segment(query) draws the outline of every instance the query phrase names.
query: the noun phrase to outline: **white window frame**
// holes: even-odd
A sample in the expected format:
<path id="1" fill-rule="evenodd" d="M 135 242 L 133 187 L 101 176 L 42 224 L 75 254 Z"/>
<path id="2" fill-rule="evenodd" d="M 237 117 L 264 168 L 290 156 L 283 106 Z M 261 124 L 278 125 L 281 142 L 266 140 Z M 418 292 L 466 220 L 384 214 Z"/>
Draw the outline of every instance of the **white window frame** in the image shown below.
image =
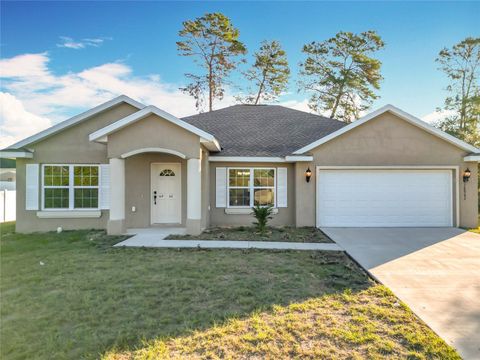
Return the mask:
<path id="1" fill-rule="evenodd" d="M 100 210 L 100 195 L 101 168 L 100 164 L 42 164 L 41 179 L 41 211 L 85 211 Z M 45 208 L 45 189 L 49 188 L 69 188 L 69 208 Z M 44 176 L 46 166 L 69 167 L 69 186 L 45 186 L 44 181 L 45 181 Z M 83 188 L 98 189 L 98 203 L 96 208 L 74 208 L 74 196 L 76 188 Z M 85 166 L 93 167 L 97 167 L 98 179 L 98 186 L 74 186 L 74 167 L 87 167 Z"/>
<path id="2" fill-rule="evenodd" d="M 276 168 L 272 167 L 238 167 L 227 167 L 227 208 L 240 209 L 249 209 L 254 207 L 254 189 L 272 189 L 274 194 L 274 202 L 273 207 L 276 208 L 277 204 L 277 179 Z M 240 206 L 230 205 L 230 189 L 250 189 L 250 202 L 249 206 Z M 250 186 L 230 186 L 230 170 L 250 170 Z M 274 170 L 274 186 L 254 186 L 254 170 Z"/>

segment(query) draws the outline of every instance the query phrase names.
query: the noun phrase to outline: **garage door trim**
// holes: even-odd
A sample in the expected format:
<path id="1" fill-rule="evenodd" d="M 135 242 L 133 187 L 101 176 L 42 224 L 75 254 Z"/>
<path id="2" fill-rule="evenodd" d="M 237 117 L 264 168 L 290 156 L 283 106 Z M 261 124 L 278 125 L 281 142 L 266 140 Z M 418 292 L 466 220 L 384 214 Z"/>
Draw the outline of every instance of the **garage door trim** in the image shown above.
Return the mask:
<path id="1" fill-rule="evenodd" d="M 452 226 L 458 227 L 460 222 L 460 214 L 459 210 L 460 206 L 459 175 L 459 166 L 435 166 L 421 165 L 419 166 L 316 166 L 315 192 L 316 196 L 315 217 L 316 226 L 320 227 L 318 213 L 320 205 L 318 190 L 319 173 L 323 170 L 396 170 L 453 170 L 453 178 L 450 185 L 455 188 L 454 201 L 451 205 L 452 213 L 454 212 L 455 222 L 452 218 Z"/>

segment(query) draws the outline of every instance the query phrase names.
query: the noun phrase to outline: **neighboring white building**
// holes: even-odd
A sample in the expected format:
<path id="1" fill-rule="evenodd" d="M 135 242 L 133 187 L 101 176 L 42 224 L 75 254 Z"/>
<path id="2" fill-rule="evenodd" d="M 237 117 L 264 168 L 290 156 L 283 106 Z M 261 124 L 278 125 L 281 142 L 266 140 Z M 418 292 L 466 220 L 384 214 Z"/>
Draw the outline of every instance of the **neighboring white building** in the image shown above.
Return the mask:
<path id="1" fill-rule="evenodd" d="M 1 168 L 0 171 L 0 190 L 15 190 L 16 188 L 16 169 L 14 168 Z"/>

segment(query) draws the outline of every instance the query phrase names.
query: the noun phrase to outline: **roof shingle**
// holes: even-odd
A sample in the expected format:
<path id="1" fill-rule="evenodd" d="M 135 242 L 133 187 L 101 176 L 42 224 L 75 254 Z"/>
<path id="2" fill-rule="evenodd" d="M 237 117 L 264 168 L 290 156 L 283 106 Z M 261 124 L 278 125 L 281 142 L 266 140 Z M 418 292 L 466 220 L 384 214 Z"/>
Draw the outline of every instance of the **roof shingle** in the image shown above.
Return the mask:
<path id="1" fill-rule="evenodd" d="M 340 121 L 276 105 L 236 105 L 214 111 L 186 117 L 183 120 L 215 136 L 219 141 L 222 147 L 221 156 L 283 156 L 290 155 L 295 151 L 347 125 Z"/>

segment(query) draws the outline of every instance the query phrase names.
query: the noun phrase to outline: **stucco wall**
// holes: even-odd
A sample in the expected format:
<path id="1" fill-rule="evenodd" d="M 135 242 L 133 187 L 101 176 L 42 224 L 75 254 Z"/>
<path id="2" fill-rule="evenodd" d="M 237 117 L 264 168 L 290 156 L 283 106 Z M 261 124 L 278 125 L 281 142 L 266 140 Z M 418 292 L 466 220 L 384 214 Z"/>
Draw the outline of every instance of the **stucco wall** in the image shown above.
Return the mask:
<path id="1" fill-rule="evenodd" d="M 455 146 L 401 119 L 390 113 L 384 113 L 378 117 L 318 147 L 310 152 L 314 159 L 312 163 L 299 163 L 295 164 L 297 182 L 296 191 L 296 226 L 314 226 L 316 221 L 315 201 L 316 197 L 316 166 L 430 166 L 434 165 L 443 166 L 459 166 L 458 182 L 460 186 L 460 227 L 476 227 L 478 214 L 477 205 L 477 163 L 464 163 L 463 158 L 467 153 Z M 471 180 L 466 184 L 467 200 L 463 200 L 463 190 L 462 173 L 468 166 L 472 172 Z M 308 165 L 312 171 L 312 180 L 307 184 L 304 180 L 304 173 Z"/>
<path id="2" fill-rule="evenodd" d="M 216 167 L 269 167 L 273 168 L 282 167 L 287 167 L 287 180 L 288 194 L 287 203 L 288 207 L 284 208 L 279 208 L 277 213 L 269 223 L 273 226 L 293 226 L 295 223 L 295 201 L 294 197 L 295 181 L 295 176 L 293 164 L 277 163 L 234 163 L 212 162 L 210 165 L 210 224 L 212 226 L 251 226 L 255 218 L 251 215 L 225 214 L 225 208 L 216 208 L 216 204 L 215 197 L 216 193 L 215 188 L 215 181 Z"/>
<path id="3" fill-rule="evenodd" d="M 90 163 L 95 164 L 108 163 L 106 145 L 90 142 L 88 138 L 89 134 L 139 110 L 127 103 L 122 103 L 81 123 L 28 147 L 34 150 L 34 159 L 17 159 L 17 190 L 16 230 L 19 232 L 52 231 L 61 226 L 66 229 L 105 228 L 108 217 L 108 211 L 102 211 L 101 218 L 79 219 L 39 219 L 36 214 L 37 210 L 31 211 L 25 210 L 25 164 L 30 163 Z M 41 204 L 41 191 L 39 191 L 39 204 Z"/>
<path id="4" fill-rule="evenodd" d="M 135 150 L 143 148 L 159 147 L 177 151 L 183 154 L 188 158 L 199 158 L 200 137 L 156 115 L 153 114 L 128 126 L 108 136 L 108 158 L 118 157 L 125 153 Z"/>
<path id="5" fill-rule="evenodd" d="M 157 153 L 145 153 L 132 156 L 125 159 L 125 186 L 126 184 L 125 206 L 126 224 L 127 228 L 142 228 L 151 226 L 151 201 L 152 197 L 151 188 L 151 163 L 181 163 L 181 203 L 182 225 L 185 225 L 186 218 L 187 200 L 186 195 L 187 177 L 186 160 L 180 158 L 175 156 Z M 137 209 L 134 213 L 132 210 L 132 205 Z"/>

